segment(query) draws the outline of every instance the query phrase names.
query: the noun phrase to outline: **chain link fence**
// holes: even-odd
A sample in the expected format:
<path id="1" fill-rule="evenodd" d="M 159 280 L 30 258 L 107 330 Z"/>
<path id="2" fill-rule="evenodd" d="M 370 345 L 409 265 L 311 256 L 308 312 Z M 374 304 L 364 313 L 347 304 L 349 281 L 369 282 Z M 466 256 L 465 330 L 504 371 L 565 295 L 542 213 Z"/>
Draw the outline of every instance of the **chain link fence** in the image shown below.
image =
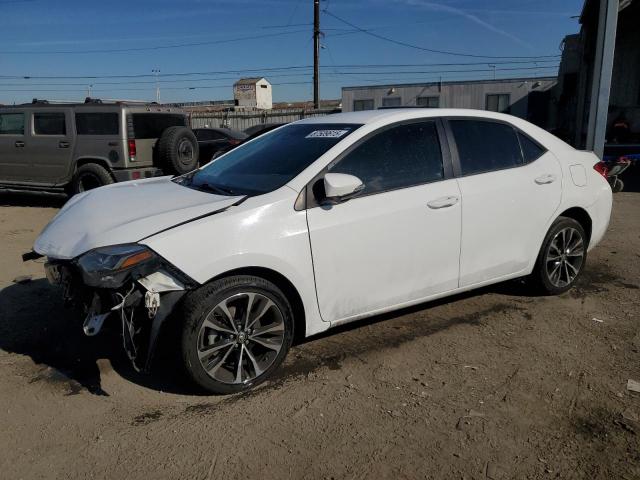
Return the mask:
<path id="1" fill-rule="evenodd" d="M 243 131 L 250 127 L 260 124 L 271 123 L 287 123 L 310 117 L 322 116 L 334 113 L 339 113 L 341 109 L 321 109 L 315 110 L 293 109 L 287 109 L 283 110 L 272 110 L 244 112 L 194 112 L 190 114 L 192 128 L 201 128 L 208 127 L 215 128 L 224 127 L 236 130 Z"/>

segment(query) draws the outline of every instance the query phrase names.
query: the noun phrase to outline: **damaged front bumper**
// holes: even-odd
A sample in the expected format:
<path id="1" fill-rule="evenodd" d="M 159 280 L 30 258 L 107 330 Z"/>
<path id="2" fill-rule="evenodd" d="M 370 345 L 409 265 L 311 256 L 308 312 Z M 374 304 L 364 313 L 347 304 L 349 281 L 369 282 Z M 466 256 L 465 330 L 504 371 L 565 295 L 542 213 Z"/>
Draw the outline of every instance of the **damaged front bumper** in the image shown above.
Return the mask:
<path id="1" fill-rule="evenodd" d="M 88 336 L 98 335 L 105 321 L 118 321 L 121 325 L 123 346 L 136 371 L 148 372 L 151 367 L 160 331 L 177 304 L 187 291 L 196 287 L 197 283 L 153 252 L 150 258 L 131 267 L 97 271 L 91 269 L 86 259 L 87 253 L 73 260 L 60 260 L 48 257 L 44 268 L 49 282 L 62 288 L 65 305 L 73 307 L 84 316 L 83 331 Z"/>

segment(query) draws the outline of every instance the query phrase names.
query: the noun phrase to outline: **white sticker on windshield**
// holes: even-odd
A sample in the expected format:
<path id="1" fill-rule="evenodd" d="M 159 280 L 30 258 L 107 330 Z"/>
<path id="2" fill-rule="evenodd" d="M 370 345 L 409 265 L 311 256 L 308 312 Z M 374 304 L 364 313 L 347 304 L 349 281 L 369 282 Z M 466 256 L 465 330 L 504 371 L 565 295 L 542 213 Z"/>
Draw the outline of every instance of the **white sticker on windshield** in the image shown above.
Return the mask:
<path id="1" fill-rule="evenodd" d="M 305 138 L 339 138 L 349 132 L 349 130 L 317 130 L 308 134 Z"/>

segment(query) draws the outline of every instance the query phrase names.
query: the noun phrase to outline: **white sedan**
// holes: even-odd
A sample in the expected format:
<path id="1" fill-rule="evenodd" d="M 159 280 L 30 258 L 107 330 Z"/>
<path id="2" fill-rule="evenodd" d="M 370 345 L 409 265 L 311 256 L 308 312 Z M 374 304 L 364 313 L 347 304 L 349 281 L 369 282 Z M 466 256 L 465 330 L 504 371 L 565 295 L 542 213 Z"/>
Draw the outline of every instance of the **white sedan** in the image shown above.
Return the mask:
<path id="1" fill-rule="evenodd" d="M 178 322 L 182 337 L 176 339 L 188 374 L 203 388 L 220 394 L 244 391 L 267 379 L 282 362 L 295 336 L 310 336 L 344 323 L 518 277 L 528 277 L 531 287 L 544 294 L 559 294 L 572 287 L 584 269 L 588 251 L 602 239 L 609 221 L 613 196 L 601 165 L 593 153 L 578 151 L 547 132 L 517 117 L 481 111 L 444 109 L 399 109 L 338 114 L 291 123 L 242 145 L 190 174 L 114 184 L 74 196 L 40 235 L 27 258 L 47 256 L 46 272 L 50 282 L 63 285 L 65 298 L 83 308 L 85 334 L 98 334 L 104 322 L 120 322 L 125 348 L 136 369 L 149 370 L 158 336 L 169 321 Z"/>

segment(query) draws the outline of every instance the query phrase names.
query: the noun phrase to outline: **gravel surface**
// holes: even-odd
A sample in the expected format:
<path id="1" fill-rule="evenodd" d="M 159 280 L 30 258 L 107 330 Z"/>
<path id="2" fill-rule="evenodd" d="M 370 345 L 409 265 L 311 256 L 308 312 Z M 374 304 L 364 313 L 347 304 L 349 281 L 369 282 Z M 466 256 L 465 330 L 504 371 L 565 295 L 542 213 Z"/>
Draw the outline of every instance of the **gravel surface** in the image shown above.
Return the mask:
<path id="1" fill-rule="evenodd" d="M 531 297 L 519 282 L 503 284 L 343 327 L 295 346 L 277 378 L 248 394 L 223 397 L 204 396 L 185 381 L 171 349 L 165 347 L 152 376 L 136 375 L 123 356 L 116 328 L 88 339 L 61 304 L 60 292 L 46 283 L 41 262 L 21 263 L 20 254 L 29 250 L 36 236 L 63 202 L 59 197 L 0 195 L 0 478 L 47 478 L 208 479 L 221 478 L 439 478 L 476 479 L 539 478 L 640 479 L 640 394 L 627 389 L 628 379 L 640 381 L 640 193 L 616 194 L 612 223 L 604 240 L 589 256 L 585 273 L 575 289 L 559 297 Z"/>

